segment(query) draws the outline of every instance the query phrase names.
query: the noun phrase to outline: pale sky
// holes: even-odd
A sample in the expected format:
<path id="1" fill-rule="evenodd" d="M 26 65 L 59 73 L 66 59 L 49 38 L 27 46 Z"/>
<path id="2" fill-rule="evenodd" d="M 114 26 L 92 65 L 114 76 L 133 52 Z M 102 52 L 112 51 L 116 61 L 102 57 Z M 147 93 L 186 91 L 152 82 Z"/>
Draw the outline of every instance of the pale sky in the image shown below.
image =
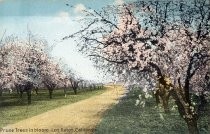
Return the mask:
<path id="1" fill-rule="evenodd" d="M 0 0 L 0 38 L 6 29 L 6 35 L 10 35 L 13 34 L 18 36 L 23 37 L 27 36 L 27 26 L 32 33 L 43 38 L 47 40 L 50 45 L 57 43 L 52 52 L 52 56 L 58 58 L 62 58 L 62 60 L 82 76 L 83 78 L 91 80 L 104 80 L 103 74 L 94 68 L 92 62 L 86 57 L 77 51 L 76 44 L 73 39 L 69 39 L 62 42 L 58 42 L 64 37 L 71 34 L 80 29 L 80 24 L 76 21 L 78 17 L 82 17 L 81 10 L 88 8 L 96 9 L 97 10 L 107 5 L 119 4 L 123 2 L 123 0 Z M 75 6 L 71 8 L 65 5 L 67 4 Z"/>

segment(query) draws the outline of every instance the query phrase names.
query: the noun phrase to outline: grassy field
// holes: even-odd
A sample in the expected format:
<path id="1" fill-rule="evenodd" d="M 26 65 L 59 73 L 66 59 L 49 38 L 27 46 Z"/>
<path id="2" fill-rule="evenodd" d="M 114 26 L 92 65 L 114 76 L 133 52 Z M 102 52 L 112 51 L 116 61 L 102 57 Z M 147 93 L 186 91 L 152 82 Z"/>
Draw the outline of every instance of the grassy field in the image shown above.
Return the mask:
<path id="1" fill-rule="evenodd" d="M 138 90 L 134 90 L 129 92 L 127 96 L 122 99 L 119 104 L 116 105 L 106 113 L 105 113 L 104 117 L 101 122 L 97 127 L 95 133 L 98 134 L 102 134 L 100 133 L 107 134 L 184 134 L 188 133 L 187 127 L 184 121 L 179 115 L 177 110 L 172 110 L 170 114 L 164 114 L 162 109 L 158 108 L 155 108 L 155 100 L 152 98 L 148 100 L 147 101 L 145 107 L 143 108 L 140 106 L 135 106 L 135 103 L 137 98 L 140 93 Z M 210 124 L 210 115 L 209 117 L 210 109 L 205 116 L 199 119 L 199 127 L 200 131 L 202 134 L 206 134 L 210 132 L 206 132 L 210 129 L 209 122 Z M 173 102 L 170 102 L 171 107 L 173 104 Z"/>
<path id="2" fill-rule="evenodd" d="M 95 95 L 98 95 L 104 92 L 106 90 L 100 89 L 101 90 L 96 89 L 94 90 L 79 90 L 77 95 L 74 95 L 73 91 L 68 91 L 67 97 L 65 99 L 64 95 L 63 90 L 55 90 L 53 93 L 53 99 L 49 99 L 49 97 L 48 90 L 40 90 L 38 95 L 32 94 L 32 103 L 31 105 L 27 105 L 27 97 L 25 93 L 24 94 L 22 99 L 18 98 L 20 96 L 15 93 L 10 94 L 6 93 L 1 97 L 0 98 L 0 128 L 6 126 L 7 124 L 11 124 L 24 119 L 34 116 L 52 109 L 63 106 L 69 104 L 77 102 Z"/>

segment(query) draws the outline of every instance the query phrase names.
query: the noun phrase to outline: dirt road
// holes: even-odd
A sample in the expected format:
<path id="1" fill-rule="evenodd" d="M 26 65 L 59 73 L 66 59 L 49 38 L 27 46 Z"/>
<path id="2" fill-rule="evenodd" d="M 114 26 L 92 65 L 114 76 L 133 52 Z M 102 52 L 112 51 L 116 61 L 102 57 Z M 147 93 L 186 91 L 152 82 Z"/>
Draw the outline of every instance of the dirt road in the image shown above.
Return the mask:
<path id="1" fill-rule="evenodd" d="M 119 98 L 125 93 L 125 90 L 120 86 L 107 86 L 108 88 L 103 94 L 96 96 L 90 98 L 76 103 L 64 106 L 47 112 L 33 117 L 19 122 L 15 124 L 9 125 L 5 127 L 1 130 L 1 134 L 47 134 L 63 134 L 82 133 L 89 134 L 94 132 L 95 126 L 99 123 L 104 112 L 105 111 L 112 105 L 118 103 Z"/>

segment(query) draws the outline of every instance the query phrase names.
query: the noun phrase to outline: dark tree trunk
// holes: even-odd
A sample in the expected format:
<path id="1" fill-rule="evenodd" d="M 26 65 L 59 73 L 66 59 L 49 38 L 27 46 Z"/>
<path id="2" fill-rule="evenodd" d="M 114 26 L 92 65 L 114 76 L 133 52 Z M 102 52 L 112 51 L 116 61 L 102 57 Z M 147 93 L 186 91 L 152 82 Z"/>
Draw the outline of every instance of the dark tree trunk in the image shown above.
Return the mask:
<path id="1" fill-rule="evenodd" d="M 75 88 L 73 88 L 75 95 L 77 94 L 77 89 Z"/>
<path id="2" fill-rule="evenodd" d="M 172 95 L 175 100 L 176 105 L 178 106 L 178 110 L 180 115 L 185 121 L 187 123 L 189 134 L 199 134 L 199 131 L 197 125 L 197 114 L 190 109 L 190 107 L 192 107 L 188 101 L 186 103 L 186 99 L 185 99 L 183 94 L 181 94 L 182 90 L 180 89 L 173 89 L 172 91 Z"/>
<path id="3" fill-rule="evenodd" d="M 186 118 L 185 122 L 186 121 L 188 128 L 189 134 L 199 134 L 199 131 L 197 125 L 197 120 L 195 119 L 189 119 L 187 120 Z"/>
<path id="4" fill-rule="evenodd" d="M 77 94 L 78 82 L 76 81 L 70 80 L 72 88 L 74 90 L 75 96 Z"/>
<path id="5" fill-rule="evenodd" d="M 23 90 L 20 90 L 20 98 L 24 97 L 23 96 Z"/>
<path id="6" fill-rule="evenodd" d="M 191 104 L 190 98 L 189 87 L 189 81 L 187 81 L 186 80 L 184 89 L 185 95 L 185 99 L 188 103 L 189 101 L 190 106 Z"/>
<path id="7" fill-rule="evenodd" d="M 51 100 L 52 98 L 53 89 L 49 89 L 49 96 Z"/>
<path id="8" fill-rule="evenodd" d="M 66 90 L 67 90 L 65 86 L 64 89 L 64 94 L 66 98 L 67 92 Z"/>
<path id="9" fill-rule="evenodd" d="M 164 97 L 165 102 L 163 104 L 166 106 L 164 108 L 166 113 L 169 113 L 170 112 L 169 107 L 169 99 L 171 95 L 171 92 L 169 90 L 168 92 L 169 88 L 166 93 Z"/>
<path id="10" fill-rule="evenodd" d="M 29 90 L 31 89 L 27 90 L 27 92 L 28 104 L 31 104 L 31 90 Z"/>
<path id="11" fill-rule="evenodd" d="M 17 88 L 16 90 L 17 94 L 20 94 L 20 90 Z"/>
<path id="12" fill-rule="evenodd" d="M 154 92 L 154 96 L 156 100 L 156 104 L 158 107 L 158 104 L 160 104 L 159 92 L 157 90 L 155 94 Z"/>
<path id="13" fill-rule="evenodd" d="M 169 100 L 169 96 L 170 97 L 168 94 L 167 96 L 165 96 L 162 98 L 164 110 L 165 113 L 169 113 L 170 112 L 168 104 Z"/>
<path id="14" fill-rule="evenodd" d="M 38 95 L 38 88 L 35 88 L 36 95 Z"/>
<path id="15" fill-rule="evenodd" d="M 162 105 L 164 109 L 165 114 L 166 113 L 169 113 L 170 112 L 168 104 L 169 103 L 170 91 L 170 87 L 165 81 L 165 77 L 164 77 L 160 79 L 159 78 L 158 88 L 155 94 L 156 102 L 157 106 L 160 102 L 160 97 L 161 99 Z"/>
<path id="16" fill-rule="evenodd" d="M 149 64 L 155 69 L 156 69 L 159 79 L 158 82 L 164 86 L 164 87 L 168 86 L 169 88 L 171 87 L 174 89 L 170 90 L 170 93 L 174 99 L 177 106 L 178 106 L 178 110 L 180 115 L 185 121 L 187 123 L 189 134 L 199 134 L 199 131 L 197 125 L 197 118 L 198 120 L 197 114 L 190 108 L 192 107 L 190 97 L 189 87 L 190 79 L 192 78 L 193 74 L 191 74 L 192 64 L 193 58 L 190 62 L 190 63 L 187 70 L 187 75 L 184 84 L 184 86 L 181 86 L 180 79 L 179 77 L 178 84 L 179 82 L 179 87 L 176 87 L 167 81 L 166 82 L 165 76 L 163 76 L 160 69 L 156 64 L 150 63 Z M 162 95 L 162 91 L 160 91 L 160 96 Z M 166 88 L 162 88 L 163 90 Z M 159 89 L 161 89 L 160 87 Z M 185 88 L 182 88 L 183 87 Z"/>
<path id="17" fill-rule="evenodd" d="M 3 94 L 3 91 L 1 89 L 0 91 L 0 96 L 4 95 Z"/>

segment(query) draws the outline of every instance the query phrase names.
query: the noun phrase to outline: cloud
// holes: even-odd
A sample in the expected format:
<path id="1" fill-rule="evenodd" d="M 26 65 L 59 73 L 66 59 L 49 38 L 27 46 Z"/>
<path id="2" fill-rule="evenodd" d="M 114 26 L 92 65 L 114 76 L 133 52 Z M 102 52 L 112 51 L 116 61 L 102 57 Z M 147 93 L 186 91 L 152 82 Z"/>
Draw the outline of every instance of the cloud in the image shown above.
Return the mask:
<path id="1" fill-rule="evenodd" d="M 82 4 L 81 3 L 76 5 L 74 10 L 76 14 L 77 13 L 82 13 L 85 9 L 86 11 L 86 7 Z"/>
<path id="2" fill-rule="evenodd" d="M 57 16 L 63 18 L 69 18 L 69 16 L 70 16 L 68 12 L 62 11 L 60 12 L 59 12 Z"/>
<path id="3" fill-rule="evenodd" d="M 65 22 L 70 21 L 70 16 L 69 12 L 61 11 L 60 12 L 56 14 L 55 21 L 58 22 Z"/>
<path id="4" fill-rule="evenodd" d="M 117 5 L 121 5 L 124 4 L 124 0 L 115 0 L 115 4 Z"/>

